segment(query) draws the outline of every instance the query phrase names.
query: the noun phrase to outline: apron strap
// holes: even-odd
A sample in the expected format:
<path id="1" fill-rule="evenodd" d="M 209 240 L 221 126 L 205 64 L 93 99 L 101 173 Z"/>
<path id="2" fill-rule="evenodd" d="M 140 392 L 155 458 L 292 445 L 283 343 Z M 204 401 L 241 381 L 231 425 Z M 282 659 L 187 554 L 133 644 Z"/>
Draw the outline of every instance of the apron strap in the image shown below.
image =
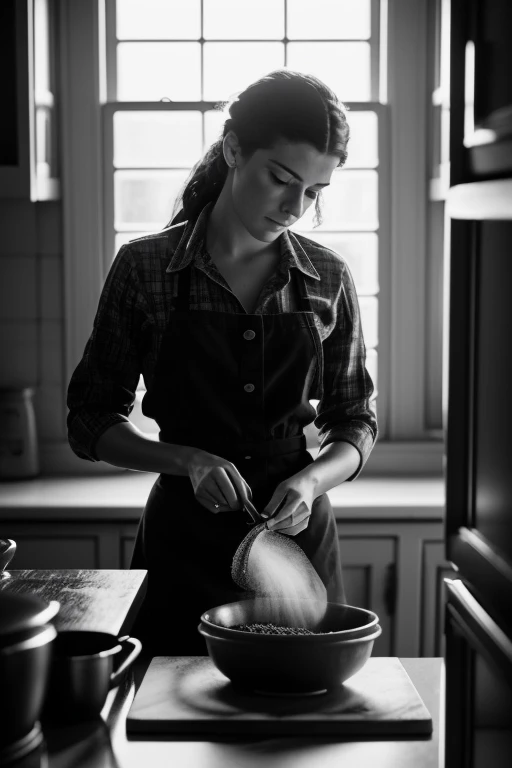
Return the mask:
<path id="1" fill-rule="evenodd" d="M 179 272 L 178 279 L 178 287 L 177 298 L 175 306 L 177 311 L 184 312 L 189 311 L 190 297 L 190 288 L 191 272 L 192 262 Z"/>

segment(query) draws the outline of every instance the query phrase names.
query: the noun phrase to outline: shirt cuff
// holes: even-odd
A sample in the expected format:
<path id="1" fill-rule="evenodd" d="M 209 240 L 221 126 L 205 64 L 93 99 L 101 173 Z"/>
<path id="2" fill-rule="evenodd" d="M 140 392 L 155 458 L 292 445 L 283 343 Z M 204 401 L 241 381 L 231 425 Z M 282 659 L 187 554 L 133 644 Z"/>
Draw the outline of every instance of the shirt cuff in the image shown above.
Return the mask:
<path id="1" fill-rule="evenodd" d="M 366 422 L 352 422 L 348 425 L 328 429 L 320 438 L 320 451 L 328 444 L 341 441 L 350 443 L 356 448 L 360 456 L 360 462 L 356 472 L 345 481 L 346 482 L 355 480 L 358 476 L 366 463 L 376 441 L 376 436 Z"/>
<path id="2" fill-rule="evenodd" d="M 118 413 L 91 413 L 85 410 L 80 410 L 70 421 L 68 429 L 68 440 L 71 448 L 76 455 L 80 458 L 95 462 L 100 461 L 96 451 L 96 446 L 97 442 L 107 429 L 118 423 L 129 422 L 128 418 Z"/>

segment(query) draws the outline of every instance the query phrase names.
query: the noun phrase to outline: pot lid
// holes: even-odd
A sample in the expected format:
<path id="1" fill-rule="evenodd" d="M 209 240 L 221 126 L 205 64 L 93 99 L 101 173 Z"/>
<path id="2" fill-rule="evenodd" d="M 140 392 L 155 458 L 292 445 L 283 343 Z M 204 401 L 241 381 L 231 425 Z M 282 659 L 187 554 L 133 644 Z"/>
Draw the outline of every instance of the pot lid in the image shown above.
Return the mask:
<path id="1" fill-rule="evenodd" d="M 3 588 L 0 592 L 0 643 L 4 640 L 6 636 L 43 626 L 56 616 L 60 608 L 59 602 L 53 600 L 49 603 L 34 594 L 18 594 Z"/>

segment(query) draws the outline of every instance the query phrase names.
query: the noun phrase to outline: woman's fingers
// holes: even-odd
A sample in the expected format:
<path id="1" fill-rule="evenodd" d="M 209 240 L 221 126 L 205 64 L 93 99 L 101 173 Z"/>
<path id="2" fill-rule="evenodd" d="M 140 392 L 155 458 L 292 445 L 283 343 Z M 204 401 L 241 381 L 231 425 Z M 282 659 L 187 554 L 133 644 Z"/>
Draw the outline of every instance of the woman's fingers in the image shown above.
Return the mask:
<path id="1" fill-rule="evenodd" d="M 253 496 L 250 488 L 233 464 L 211 454 L 205 454 L 207 460 L 213 463 L 209 466 L 201 466 L 199 462 L 190 469 L 189 473 L 196 497 L 206 508 L 211 508 L 216 511 L 227 510 L 240 510 Z"/>
<path id="2" fill-rule="evenodd" d="M 235 466 L 231 465 L 227 470 L 228 477 L 231 482 L 237 497 L 237 502 L 233 509 L 241 509 L 246 502 L 252 503 L 252 492 L 249 486 L 240 474 Z"/>
<path id="3" fill-rule="evenodd" d="M 237 493 L 230 476 L 224 468 L 220 468 L 217 472 L 212 472 L 212 480 L 216 483 L 217 491 L 213 494 L 224 500 L 223 502 L 231 509 L 236 510 L 240 508 L 240 502 L 238 498 Z"/>
<path id="4" fill-rule="evenodd" d="M 216 513 L 222 511 L 223 509 L 219 502 L 208 493 L 199 491 L 195 496 L 197 502 L 210 512 Z M 224 510 L 228 508 L 224 507 Z"/>
<path id="5" fill-rule="evenodd" d="M 307 528 L 309 523 L 309 516 L 296 525 L 293 525 L 287 528 L 280 529 L 278 533 L 290 536 L 295 536 Z"/>
<path id="6" fill-rule="evenodd" d="M 267 521 L 267 529 L 288 533 L 289 529 L 293 529 L 304 524 L 301 530 L 307 527 L 311 511 L 304 502 L 297 502 L 292 500 L 288 500 L 276 514 Z M 296 532 L 300 532 L 298 529 Z"/>

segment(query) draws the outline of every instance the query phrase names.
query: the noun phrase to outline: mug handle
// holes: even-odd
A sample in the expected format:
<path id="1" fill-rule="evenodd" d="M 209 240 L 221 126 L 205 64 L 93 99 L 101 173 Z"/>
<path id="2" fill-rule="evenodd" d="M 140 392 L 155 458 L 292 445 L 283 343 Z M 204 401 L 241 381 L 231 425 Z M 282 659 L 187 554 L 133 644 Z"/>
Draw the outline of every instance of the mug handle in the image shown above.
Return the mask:
<path id="1" fill-rule="evenodd" d="M 119 638 L 119 642 L 123 649 L 132 646 L 132 649 L 116 671 L 111 673 L 109 687 L 112 688 L 118 685 L 124 672 L 127 670 L 139 655 L 142 649 L 142 644 L 138 639 L 126 636 Z"/>

